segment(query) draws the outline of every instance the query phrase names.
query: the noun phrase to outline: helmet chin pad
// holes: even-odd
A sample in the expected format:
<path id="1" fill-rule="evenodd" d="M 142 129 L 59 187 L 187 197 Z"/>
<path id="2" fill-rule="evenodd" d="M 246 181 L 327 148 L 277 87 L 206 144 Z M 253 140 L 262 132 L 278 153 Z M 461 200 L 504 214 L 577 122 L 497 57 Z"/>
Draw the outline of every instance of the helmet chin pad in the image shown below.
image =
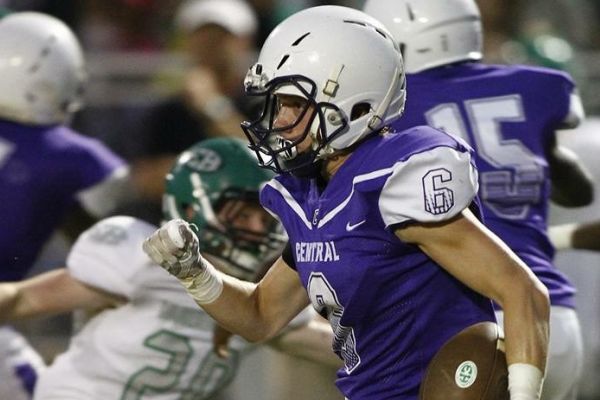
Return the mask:
<path id="1" fill-rule="evenodd" d="M 298 154 L 298 150 L 296 146 L 293 141 L 285 139 L 279 135 L 275 137 L 276 142 L 275 149 L 283 149 L 280 154 L 280 158 L 284 161 L 288 161 L 294 159 Z"/>

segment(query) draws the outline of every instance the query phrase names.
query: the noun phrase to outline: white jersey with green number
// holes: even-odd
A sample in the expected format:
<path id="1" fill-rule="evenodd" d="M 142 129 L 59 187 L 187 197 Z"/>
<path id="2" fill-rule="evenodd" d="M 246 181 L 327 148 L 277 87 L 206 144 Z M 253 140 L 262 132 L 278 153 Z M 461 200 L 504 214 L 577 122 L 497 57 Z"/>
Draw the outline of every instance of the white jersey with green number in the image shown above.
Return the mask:
<path id="1" fill-rule="evenodd" d="M 142 251 L 142 241 L 155 231 L 156 227 L 129 217 L 111 217 L 100 222 L 79 237 L 67 259 L 67 266 L 72 276 L 88 285 L 116 294 L 127 299 L 122 306 L 102 311 L 91 319 L 72 339 L 67 352 L 59 356 L 40 378 L 35 394 L 35 400 L 88 400 L 181 399 L 198 400 L 205 399 L 226 385 L 233 376 L 237 367 L 240 351 L 247 345 L 239 341 L 233 341 L 230 359 L 219 359 L 212 350 L 213 321 L 194 302 L 176 280 L 158 266 L 154 265 Z"/>

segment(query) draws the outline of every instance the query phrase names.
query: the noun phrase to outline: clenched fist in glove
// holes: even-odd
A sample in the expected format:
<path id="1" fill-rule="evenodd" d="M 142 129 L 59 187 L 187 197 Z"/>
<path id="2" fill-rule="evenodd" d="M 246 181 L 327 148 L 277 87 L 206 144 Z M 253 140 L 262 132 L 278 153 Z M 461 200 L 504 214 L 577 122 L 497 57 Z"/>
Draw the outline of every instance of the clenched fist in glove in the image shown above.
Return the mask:
<path id="1" fill-rule="evenodd" d="M 179 218 L 166 223 L 143 242 L 143 250 L 153 261 L 160 265 L 172 275 L 179 279 L 189 292 L 199 304 L 205 304 L 214 301 L 222 291 L 223 285 L 221 276 L 210 263 L 202 257 L 199 251 L 199 242 L 189 223 Z"/>
<path id="2" fill-rule="evenodd" d="M 152 260 L 160 265 L 170 273 L 179 279 L 184 279 L 192 277 L 201 272 L 204 268 L 202 258 L 199 251 L 199 241 L 188 223 L 180 219 L 175 219 L 166 223 L 143 242 L 143 250 Z"/>

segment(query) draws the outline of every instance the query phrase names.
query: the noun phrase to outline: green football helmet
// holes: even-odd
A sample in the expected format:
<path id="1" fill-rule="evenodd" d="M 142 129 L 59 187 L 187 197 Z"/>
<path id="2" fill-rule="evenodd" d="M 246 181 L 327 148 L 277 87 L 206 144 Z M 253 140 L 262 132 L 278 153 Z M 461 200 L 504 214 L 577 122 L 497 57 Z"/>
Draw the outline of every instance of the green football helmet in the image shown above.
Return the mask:
<path id="1" fill-rule="evenodd" d="M 163 200 L 163 214 L 166 219 L 180 218 L 196 225 L 201 251 L 219 259 L 219 266 L 224 272 L 241 279 L 254 281 L 267 263 L 274 260 L 281 252 L 286 239 L 281 224 L 262 209 L 268 222 L 265 231 L 257 232 L 234 227 L 231 212 L 220 212 L 230 201 L 241 201 L 245 204 L 253 204 L 259 207 L 258 193 L 263 184 L 274 176 L 272 172 L 258 166 L 256 158 L 243 140 L 230 138 L 216 138 L 202 141 L 180 154 L 175 164 L 166 176 L 166 190 Z"/>

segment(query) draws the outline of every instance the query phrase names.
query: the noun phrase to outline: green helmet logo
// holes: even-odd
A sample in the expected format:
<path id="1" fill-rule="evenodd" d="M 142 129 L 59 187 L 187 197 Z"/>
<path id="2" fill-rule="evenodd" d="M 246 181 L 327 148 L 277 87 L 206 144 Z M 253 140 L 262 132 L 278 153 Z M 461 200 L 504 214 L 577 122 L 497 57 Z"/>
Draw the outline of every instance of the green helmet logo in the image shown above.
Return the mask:
<path id="1" fill-rule="evenodd" d="M 209 148 L 198 147 L 195 152 L 195 154 L 189 154 L 189 167 L 199 172 L 213 172 L 219 169 L 222 164 L 222 160 L 219 154 L 213 150 Z"/>
<path id="2" fill-rule="evenodd" d="M 224 261 L 221 266 L 225 272 L 245 280 L 253 280 L 266 262 L 279 255 L 285 240 L 280 224 L 274 220 L 269 224 L 266 232 L 257 233 L 234 228 L 227 219 L 219 216 L 219 212 L 229 201 L 240 201 L 258 204 L 259 189 L 274 176 L 272 172 L 259 167 L 255 156 L 248 148 L 243 140 L 231 138 L 216 138 L 202 141 L 182 153 L 179 157 L 166 178 L 166 191 L 163 201 L 163 214 L 166 219 L 181 218 L 197 226 L 201 250 L 205 253 Z"/>

